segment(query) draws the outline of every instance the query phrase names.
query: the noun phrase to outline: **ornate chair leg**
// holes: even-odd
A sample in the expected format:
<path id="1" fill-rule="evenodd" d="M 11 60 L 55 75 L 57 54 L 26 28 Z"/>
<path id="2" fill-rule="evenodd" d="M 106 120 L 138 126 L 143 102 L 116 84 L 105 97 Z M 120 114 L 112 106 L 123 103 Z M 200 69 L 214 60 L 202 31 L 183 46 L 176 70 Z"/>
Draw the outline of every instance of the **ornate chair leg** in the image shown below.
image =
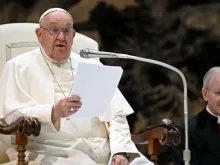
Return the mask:
<path id="1" fill-rule="evenodd" d="M 28 136 L 30 136 L 32 135 L 36 137 L 39 136 L 41 128 L 41 124 L 40 120 L 36 118 L 30 117 L 24 118 L 26 117 L 22 117 L 13 122 L 12 124 L 8 125 L 5 123 L 0 123 L 0 134 L 9 135 L 16 135 L 16 139 L 15 141 L 17 146 L 18 156 L 18 165 L 25 165 L 25 154 L 26 148 L 25 150 L 25 145 L 27 145 L 28 140 Z M 14 140 L 13 143 L 14 145 Z"/>
<path id="2" fill-rule="evenodd" d="M 158 165 L 158 157 L 160 150 L 160 144 L 158 140 L 159 139 L 153 139 L 155 140 L 150 140 L 148 143 L 148 153 L 151 157 L 150 160 L 156 165 Z"/>
<path id="3" fill-rule="evenodd" d="M 26 152 L 25 146 L 27 143 L 27 136 L 23 134 L 16 134 L 16 140 L 18 155 L 18 165 L 25 165 L 25 150 Z"/>

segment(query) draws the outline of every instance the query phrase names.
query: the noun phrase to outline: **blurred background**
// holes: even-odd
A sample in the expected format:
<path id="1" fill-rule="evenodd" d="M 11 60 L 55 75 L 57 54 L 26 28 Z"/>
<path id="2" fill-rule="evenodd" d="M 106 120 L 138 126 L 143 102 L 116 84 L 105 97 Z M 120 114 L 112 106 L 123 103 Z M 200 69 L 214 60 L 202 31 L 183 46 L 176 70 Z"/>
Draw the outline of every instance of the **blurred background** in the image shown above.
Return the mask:
<path id="1" fill-rule="evenodd" d="M 58 7 L 66 9 L 73 17 L 75 22 L 74 27 L 77 31 L 94 39 L 99 43 L 100 50 L 105 51 L 129 54 L 142 57 L 158 60 L 174 66 L 181 70 L 186 76 L 188 88 L 188 96 L 189 118 L 192 117 L 204 108 L 205 104 L 200 91 L 202 86 L 202 78 L 206 71 L 212 67 L 219 65 L 220 61 L 220 4 L 219 0 L 45 0 L 0 0 L 0 24 L 20 22 L 38 22 L 40 15 L 49 8 L 54 7 Z M 131 128 L 131 133 L 140 133 L 149 125 L 153 125 L 160 124 L 163 118 L 168 118 L 174 121 L 175 123 L 183 121 L 183 88 L 182 81 L 179 75 L 168 69 L 152 64 L 129 60 L 109 59 L 101 59 L 103 63 L 109 65 L 119 65 L 123 67 L 124 71 L 119 88 L 136 112 L 128 117 L 129 124 Z M 169 164 L 164 160 L 162 164 Z"/>

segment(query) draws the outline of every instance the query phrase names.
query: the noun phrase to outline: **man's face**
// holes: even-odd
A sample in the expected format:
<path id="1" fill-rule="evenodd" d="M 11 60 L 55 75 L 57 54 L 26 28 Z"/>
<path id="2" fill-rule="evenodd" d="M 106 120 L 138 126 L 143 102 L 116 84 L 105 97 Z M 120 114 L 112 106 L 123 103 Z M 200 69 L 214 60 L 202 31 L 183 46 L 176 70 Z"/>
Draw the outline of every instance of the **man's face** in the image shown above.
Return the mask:
<path id="1" fill-rule="evenodd" d="M 214 73 L 210 79 L 208 84 L 208 88 L 203 88 L 202 91 L 203 97 L 205 101 L 206 101 L 209 108 L 211 112 L 215 114 L 216 115 L 220 116 L 220 75 L 218 73 Z"/>
<path id="2" fill-rule="evenodd" d="M 38 39 L 45 51 L 48 56 L 56 61 L 61 62 L 66 61 L 70 55 L 72 45 L 73 41 L 73 37 L 75 36 L 75 32 L 72 27 L 73 23 L 71 18 L 67 13 L 60 11 L 55 11 L 51 13 L 50 13 L 43 18 L 42 27 L 36 29 L 36 32 Z"/>

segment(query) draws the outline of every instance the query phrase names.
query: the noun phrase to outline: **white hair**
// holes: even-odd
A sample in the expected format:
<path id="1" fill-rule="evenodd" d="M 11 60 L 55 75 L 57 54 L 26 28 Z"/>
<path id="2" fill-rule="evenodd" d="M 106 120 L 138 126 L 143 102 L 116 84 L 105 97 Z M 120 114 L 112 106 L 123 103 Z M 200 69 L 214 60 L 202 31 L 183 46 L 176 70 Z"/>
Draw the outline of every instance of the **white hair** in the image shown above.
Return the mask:
<path id="1" fill-rule="evenodd" d="M 209 84 L 209 82 L 211 78 L 213 75 L 218 73 L 220 77 L 220 67 L 214 67 L 210 69 L 206 72 L 206 73 L 203 78 L 203 88 L 208 88 Z"/>

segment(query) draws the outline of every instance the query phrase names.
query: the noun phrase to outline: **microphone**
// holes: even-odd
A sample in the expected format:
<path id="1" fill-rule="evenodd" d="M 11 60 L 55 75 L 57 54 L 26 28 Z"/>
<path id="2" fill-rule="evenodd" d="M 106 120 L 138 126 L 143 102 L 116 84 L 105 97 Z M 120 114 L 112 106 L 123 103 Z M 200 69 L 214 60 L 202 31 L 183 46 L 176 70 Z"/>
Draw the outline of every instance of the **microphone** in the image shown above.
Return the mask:
<path id="1" fill-rule="evenodd" d="M 190 159 L 190 152 L 188 143 L 188 112 L 187 93 L 187 86 L 186 79 L 184 75 L 179 69 L 172 66 L 168 64 L 158 61 L 150 59 L 134 56 L 125 54 L 121 54 L 108 52 L 103 52 L 90 49 L 86 48 L 88 49 L 84 49 L 80 50 L 80 56 L 83 58 L 117 58 L 130 59 L 134 60 L 139 61 L 150 63 L 162 66 L 170 69 L 174 71 L 179 74 L 181 78 L 183 83 L 184 93 L 184 116 L 185 134 L 185 149 L 183 152 L 183 159 L 185 163 L 185 165 L 189 165 Z"/>
<path id="2" fill-rule="evenodd" d="M 104 52 L 98 51 L 91 49 L 81 49 L 79 53 L 81 57 L 86 58 L 98 58 L 96 57 L 101 58 L 128 58 L 126 54 L 121 54 L 108 52 Z"/>

